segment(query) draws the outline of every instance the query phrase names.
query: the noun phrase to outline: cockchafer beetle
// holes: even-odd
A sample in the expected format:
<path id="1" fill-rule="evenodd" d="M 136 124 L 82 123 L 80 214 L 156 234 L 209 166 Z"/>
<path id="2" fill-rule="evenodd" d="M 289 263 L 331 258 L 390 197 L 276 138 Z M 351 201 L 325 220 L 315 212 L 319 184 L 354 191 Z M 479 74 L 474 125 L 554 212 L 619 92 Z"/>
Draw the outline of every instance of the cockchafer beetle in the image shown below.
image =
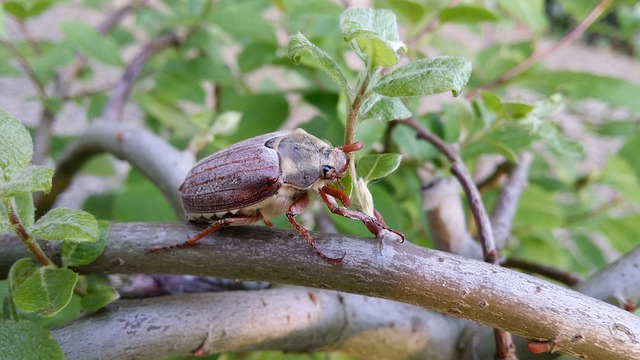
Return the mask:
<path id="1" fill-rule="evenodd" d="M 348 153 L 361 149 L 363 145 L 359 142 L 335 148 L 301 129 L 270 133 L 245 140 L 212 154 L 198 162 L 188 174 L 179 189 L 187 218 L 192 221 L 212 223 L 211 225 L 185 242 L 168 248 L 192 246 L 204 237 L 224 226 L 252 224 L 261 220 L 270 227 L 269 219 L 276 215 L 285 214 L 290 222 L 321 258 L 330 262 L 341 262 L 344 257 L 334 258 L 326 256 L 319 250 L 310 234 L 295 218 L 310 203 L 310 194 L 316 192 L 332 213 L 362 221 L 371 232 L 377 236 L 385 229 L 394 233 L 404 240 L 404 234 L 387 227 L 377 212 L 375 218 L 360 212 L 347 209 L 351 201 L 344 191 L 330 186 L 346 175 L 349 163 Z M 343 202 L 344 208 L 338 205 L 336 198 Z"/>

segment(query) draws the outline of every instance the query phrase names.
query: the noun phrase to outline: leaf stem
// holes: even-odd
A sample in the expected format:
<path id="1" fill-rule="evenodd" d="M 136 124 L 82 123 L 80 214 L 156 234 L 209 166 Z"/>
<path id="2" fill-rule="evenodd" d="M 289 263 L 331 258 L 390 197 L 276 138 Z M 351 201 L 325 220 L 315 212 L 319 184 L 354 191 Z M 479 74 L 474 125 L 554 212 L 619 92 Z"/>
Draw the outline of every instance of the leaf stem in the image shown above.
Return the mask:
<path id="1" fill-rule="evenodd" d="M 47 266 L 52 266 L 56 267 L 55 263 L 48 257 L 23 225 L 15 209 L 14 204 L 12 204 L 12 201 L 8 201 L 6 208 L 7 208 L 9 215 L 10 223 L 15 227 L 17 235 L 23 242 L 26 246 L 29 251 L 42 265 Z"/>

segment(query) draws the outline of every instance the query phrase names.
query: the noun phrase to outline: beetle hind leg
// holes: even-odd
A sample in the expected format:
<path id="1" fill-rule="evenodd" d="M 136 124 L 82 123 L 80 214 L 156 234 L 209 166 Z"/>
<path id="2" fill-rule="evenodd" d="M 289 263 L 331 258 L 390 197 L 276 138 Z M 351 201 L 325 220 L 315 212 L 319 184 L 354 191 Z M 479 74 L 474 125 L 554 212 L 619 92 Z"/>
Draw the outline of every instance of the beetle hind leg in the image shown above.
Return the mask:
<path id="1" fill-rule="evenodd" d="M 295 228 L 305 239 L 313 249 L 319 257 L 328 262 L 333 263 L 338 263 L 342 262 L 346 254 L 346 253 L 341 256 L 336 258 L 330 257 L 322 253 L 317 247 L 315 242 L 309 233 L 294 217 L 300 213 L 307 205 L 309 201 L 309 196 L 306 194 L 300 198 L 293 203 L 289 208 L 286 214 L 289 221 Z"/>
<path id="2" fill-rule="evenodd" d="M 212 223 L 206 228 L 182 243 L 166 246 L 152 248 L 148 251 L 153 253 L 165 250 L 177 248 L 185 248 L 193 246 L 203 238 L 225 226 L 244 225 L 252 224 L 262 219 L 262 215 L 258 216 L 253 216 L 231 217 L 219 219 Z"/>

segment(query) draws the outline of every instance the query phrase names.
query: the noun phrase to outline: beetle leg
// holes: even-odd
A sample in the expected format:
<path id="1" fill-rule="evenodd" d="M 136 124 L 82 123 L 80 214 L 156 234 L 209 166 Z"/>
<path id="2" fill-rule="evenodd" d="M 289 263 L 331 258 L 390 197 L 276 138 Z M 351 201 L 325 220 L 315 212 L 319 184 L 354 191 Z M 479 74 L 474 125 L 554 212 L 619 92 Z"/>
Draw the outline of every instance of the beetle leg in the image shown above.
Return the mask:
<path id="1" fill-rule="evenodd" d="M 350 199 L 346 193 L 340 189 L 328 186 L 325 186 L 320 190 L 333 197 L 337 198 L 342 202 L 345 207 L 348 207 L 350 204 Z"/>
<path id="2" fill-rule="evenodd" d="M 262 215 L 258 216 L 254 216 L 232 217 L 220 219 L 217 220 L 212 223 L 206 228 L 182 243 L 166 246 L 153 248 L 148 252 L 158 252 L 164 250 L 178 248 L 184 248 L 194 246 L 199 241 L 206 236 L 225 226 L 244 225 L 252 224 L 262 219 Z"/>
<path id="3" fill-rule="evenodd" d="M 358 141 L 347 145 L 339 146 L 338 148 L 342 150 L 343 152 L 348 153 L 356 151 L 362 149 L 364 146 L 362 142 L 360 141 Z"/>
<path id="4" fill-rule="evenodd" d="M 309 198 L 307 194 L 306 194 L 291 204 L 286 214 L 287 217 L 290 222 L 296 229 L 305 239 L 317 254 L 319 256 L 326 261 L 333 263 L 338 263 L 342 261 L 346 253 L 342 256 L 338 258 L 329 257 L 323 254 L 317 247 L 314 240 L 309 233 L 301 224 L 297 222 L 294 217 L 300 213 L 306 207 L 309 202 Z"/>
<path id="5" fill-rule="evenodd" d="M 383 229 L 384 229 L 398 235 L 404 243 L 405 238 L 404 234 L 388 227 L 384 222 L 379 219 L 370 216 L 361 212 L 352 210 L 339 206 L 333 197 L 331 197 L 332 194 L 325 192 L 323 188 L 318 192 L 328 208 L 333 213 L 349 218 L 362 221 L 372 234 L 373 234 L 378 238 Z"/>

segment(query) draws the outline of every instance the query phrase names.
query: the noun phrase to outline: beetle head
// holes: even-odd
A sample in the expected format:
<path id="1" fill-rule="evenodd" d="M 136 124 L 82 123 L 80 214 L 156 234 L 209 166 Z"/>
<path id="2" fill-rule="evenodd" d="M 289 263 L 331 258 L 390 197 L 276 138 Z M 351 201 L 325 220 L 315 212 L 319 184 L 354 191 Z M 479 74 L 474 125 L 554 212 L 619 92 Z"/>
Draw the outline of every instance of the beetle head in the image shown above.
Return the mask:
<path id="1" fill-rule="evenodd" d="M 349 158 L 344 151 L 339 148 L 330 148 L 323 151 L 321 160 L 321 164 L 322 178 L 329 181 L 337 179 L 344 177 L 349 165 Z"/>

